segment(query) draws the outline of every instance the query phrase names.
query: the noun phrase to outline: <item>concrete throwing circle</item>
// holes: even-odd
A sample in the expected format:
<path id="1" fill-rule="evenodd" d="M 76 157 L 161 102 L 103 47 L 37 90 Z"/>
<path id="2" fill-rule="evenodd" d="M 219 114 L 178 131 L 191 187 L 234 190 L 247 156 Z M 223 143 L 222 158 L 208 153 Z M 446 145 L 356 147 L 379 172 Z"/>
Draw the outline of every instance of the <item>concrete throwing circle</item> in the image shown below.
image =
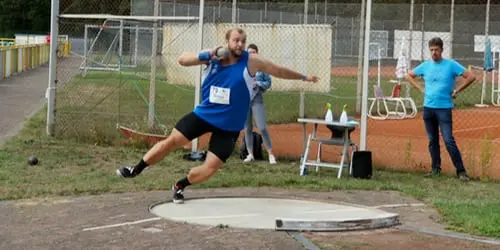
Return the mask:
<path id="1" fill-rule="evenodd" d="M 302 200 L 274 198 L 255 198 L 233 197 L 225 197 L 223 198 L 210 198 L 188 199 L 182 204 L 176 204 L 169 202 L 155 204 L 150 207 L 150 212 L 156 215 L 170 220 L 202 225 L 217 226 L 225 226 L 237 228 L 266 229 L 292 231 L 339 231 L 369 229 L 388 227 L 399 224 L 398 215 L 393 213 L 389 213 L 376 209 Z"/>

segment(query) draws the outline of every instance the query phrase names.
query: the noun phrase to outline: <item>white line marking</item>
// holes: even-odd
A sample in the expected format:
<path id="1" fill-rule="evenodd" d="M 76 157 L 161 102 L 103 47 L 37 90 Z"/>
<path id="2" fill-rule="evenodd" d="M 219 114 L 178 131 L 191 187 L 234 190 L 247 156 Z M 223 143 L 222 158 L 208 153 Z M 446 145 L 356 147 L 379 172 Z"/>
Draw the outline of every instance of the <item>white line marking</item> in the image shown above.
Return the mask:
<path id="1" fill-rule="evenodd" d="M 251 217 L 260 216 L 263 214 L 259 214 L 253 213 L 255 214 L 240 214 L 230 215 L 212 216 L 201 216 L 183 217 L 171 217 L 171 219 L 176 220 L 187 220 L 200 219 L 198 220 L 205 219 L 219 219 L 224 218 Z"/>
<path id="2" fill-rule="evenodd" d="M 104 226 L 100 226 L 88 228 L 84 228 L 83 231 L 91 231 L 109 228 L 118 227 L 127 225 L 131 225 L 143 223 L 153 221 L 160 220 L 163 218 L 159 217 L 156 217 L 152 218 L 135 221 L 122 223 L 106 225 Z"/>
<path id="3" fill-rule="evenodd" d="M 466 132 L 479 130 L 491 128 L 495 128 L 500 127 L 500 125 L 491 125 L 487 126 L 479 127 L 470 128 L 460 129 L 453 131 L 457 133 L 462 132 Z"/>

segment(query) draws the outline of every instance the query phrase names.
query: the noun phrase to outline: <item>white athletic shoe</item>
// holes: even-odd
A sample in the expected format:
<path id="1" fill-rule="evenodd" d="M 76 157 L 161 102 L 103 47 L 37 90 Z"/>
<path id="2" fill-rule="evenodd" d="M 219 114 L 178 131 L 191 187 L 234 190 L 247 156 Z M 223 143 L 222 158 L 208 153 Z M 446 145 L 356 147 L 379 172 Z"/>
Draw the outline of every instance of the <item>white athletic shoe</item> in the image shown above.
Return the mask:
<path id="1" fill-rule="evenodd" d="M 250 154 L 248 155 L 247 156 L 243 161 L 244 163 L 248 163 L 254 160 L 254 156 Z"/>
<path id="2" fill-rule="evenodd" d="M 276 159 L 274 155 L 269 155 L 269 160 L 270 164 L 276 164 L 276 162 L 277 164 Z"/>

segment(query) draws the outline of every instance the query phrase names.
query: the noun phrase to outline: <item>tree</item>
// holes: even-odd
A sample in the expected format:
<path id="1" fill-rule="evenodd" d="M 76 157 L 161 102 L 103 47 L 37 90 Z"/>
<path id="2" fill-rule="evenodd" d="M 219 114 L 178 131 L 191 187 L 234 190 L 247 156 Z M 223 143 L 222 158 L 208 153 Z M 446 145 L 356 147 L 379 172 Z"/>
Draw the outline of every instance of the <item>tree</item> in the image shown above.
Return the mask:
<path id="1" fill-rule="evenodd" d="M 15 33 L 45 34 L 49 34 L 50 30 L 51 0 L 0 0 L 0 37 L 13 37 Z M 60 13 L 72 13 L 76 14 L 83 13 L 87 14 L 100 13 L 123 15 L 129 15 L 130 11 L 130 0 L 60 0 Z"/>

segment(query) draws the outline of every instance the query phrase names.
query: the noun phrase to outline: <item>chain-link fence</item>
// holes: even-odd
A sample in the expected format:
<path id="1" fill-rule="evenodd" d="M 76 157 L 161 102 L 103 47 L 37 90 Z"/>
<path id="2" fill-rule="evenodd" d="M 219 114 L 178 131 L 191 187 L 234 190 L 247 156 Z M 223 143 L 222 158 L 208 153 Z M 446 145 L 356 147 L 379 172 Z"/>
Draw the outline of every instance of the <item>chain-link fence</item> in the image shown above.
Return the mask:
<path id="1" fill-rule="evenodd" d="M 416 4 L 412 6 L 409 0 L 407 4 L 373 4 L 370 37 L 370 57 L 368 104 L 369 109 L 367 147 L 373 154 L 375 166 L 399 169 L 430 169 L 430 160 L 427 137 L 422 117 L 423 95 L 395 74 L 400 55 L 405 55 L 411 69 L 429 57 L 428 40 L 438 35 L 444 42 L 444 56 L 453 58 L 474 72 L 478 80 L 455 98 L 456 108 L 453 113 L 455 138 L 471 175 L 499 177 L 495 167 L 500 165 L 498 142 L 500 135 L 500 111 L 492 108 L 498 99 L 498 71 L 488 72 L 483 82 L 484 46 L 486 2 L 474 1 L 473 5 L 456 5 Z M 180 117 L 193 109 L 198 67 L 183 68 L 175 61 L 182 51 L 198 51 L 198 20 L 159 21 L 157 44 L 153 42 L 153 22 L 124 20 L 108 21 L 84 18 L 60 18 L 59 33 L 69 36 L 72 46 L 72 55 L 59 61 L 57 67 L 56 135 L 101 143 L 121 143 L 125 137 L 119 127 L 161 136 L 169 132 Z M 275 62 L 305 73 L 315 74 L 321 77 L 320 84 L 313 85 L 273 78 L 273 87 L 264 96 L 267 120 L 272 139 L 274 153 L 279 157 L 299 158 L 303 151 L 303 128 L 296 123 L 298 117 L 323 118 L 326 112 L 326 103 L 332 103 L 334 116 L 338 117 L 346 103 L 348 114 L 359 121 L 361 98 L 361 57 L 363 46 L 360 17 L 361 1 L 356 4 L 336 4 L 325 1 L 309 1 L 307 15 L 304 15 L 304 4 L 266 2 L 238 3 L 234 13 L 230 2 L 205 1 L 203 47 L 208 48 L 224 43 L 224 31 L 233 25 L 233 21 L 247 31 L 249 43 L 257 43 L 261 54 Z M 197 17 L 199 13 L 198 1 L 160 1 L 159 16 Z M 494 63 L 498 69 L 498 50 L 500 46 L 498 16 L 490 15 L 488 36 L 492 43 Z M 153 16 L 153 4 L 142 1 L 132 1 L 130 15 Z M 334 147 L 323 147 L 323 160 L 339 160 L 340 151 Z M 442 166 L 444 171 L 454 172 L 445 145 L 441 143 Z M 150 92 L 151 72 L 155 72 L 154 93 Z M 359 127 L 351 134 L 354 141 L 359 144 Z M 321 127 L 320 133 L 329 137 L 330 131 Z M 96 7 L 94 13 L 113 13 Z M 490 13 L 500 10 L 500 6 L 491 5 Z M 489 104 L 490 108 L 477 108 L 480 103 Z M 156 56 L 151 56 L 154 44 L 157 49 Z M 76 11 L 66 7 L 66 14 Z M 201 148 L 206 145 L 206 140 L 202 140 Z M 387 99 L 393 95 L 398 98 Z"/>
<path id="2" fill-rule="evenodd" d="M 164 35 L 164 27 L 153 28 L 151 21 L 141 21 L 119 20 L 114 21 L 96 20 L 86 20 L 77 18 L 63 19 L 59 22 L 60 32 L 64 34 L 70 33 L 73 38 L 73 54 L 58 63 L 57 76 L 68 76 L 65 81 L 58 81 L 56 108 L 56 135 L 100 143 L 119 143 L 122 138 L 118 128 L 124 127 L 138 131 L 163 135 L 169 131 L 178 117 L 192 109 L 194 101 L 194 89 L 192 85 L 173 83 L 165 77 L 168 73 L 180 76 L 184 73 L 180 67 L 172 67 L 168 69 L 164 63 L 162 52 L 182 36 L 184 41 L 196 44 L 197 36 L 186 36 L 197 31 L 197 22 L 186 23 L 176 34 Z M 157 32 L 156 53 L 152 54 L 153 40 L 153 31 Z M 156 71 L 153 87 L 152 70 Z"/>

